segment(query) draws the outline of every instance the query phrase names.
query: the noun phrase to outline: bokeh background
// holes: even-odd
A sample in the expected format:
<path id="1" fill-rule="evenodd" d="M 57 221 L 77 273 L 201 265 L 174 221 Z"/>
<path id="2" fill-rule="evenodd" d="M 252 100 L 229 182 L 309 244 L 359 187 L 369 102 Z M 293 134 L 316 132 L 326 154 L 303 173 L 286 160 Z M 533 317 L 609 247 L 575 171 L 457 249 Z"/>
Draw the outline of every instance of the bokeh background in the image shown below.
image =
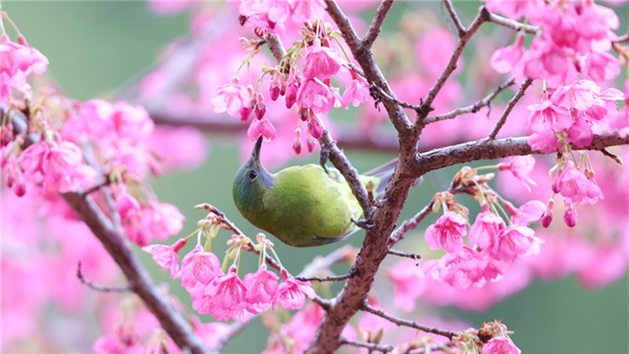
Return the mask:
<path id="1" fill-rule="evenodd" d="M 144 1 L 115 2 L 111 1 L 5 1 L 2 7 L 17 24 L 31 45 L 39 49 L 50 61 L 49 72 L 68 96 L 83 100 L 99 97 L 111 97 L 112 92 L 148 68 L 160 52 L 170 41 L 187 33 L 189 16 L 185 13 L 163 17 L 152 14 Z M 580 287 L 573 276 L 562 280 L 548 283 L 537 280 L 527 289 L 482 313 L 463 312 L 450 308 L 439 309 L 439 313 L 447 317 L 461 318 L 477 328 L 485 321 L 501 318 L 515 334 L 512 338 L 524 353 L 628 353 L 628 283 L 626 274 L 622 280 L 601 290 L 587 291 Z M 250 236 L 258 231 L 240 217 L 233 204 L 231 196 L 232 178 L 240 163 L 236 140 L 231 136 L 220 136 L 209 133 L 210 151 L 208 160 L 198 170 L 173 173 L 153 181 L 155 190 L 161 201 L 176 204 L 187 218 L 183 235 L 193 231 L 197 219 L 204 217 L 203 213 L 192 208 L 196 203 L 209 202 L 222 210 Z M 299 272 L 308 260 L 319 254 L 325 254 L 345 244 L 361 246 L 362 232 L 341 243 L 313 249 L 293 249 L 276 242 L 276 248 L 287 268 L 294 273 Z M 422 185 L 414 189 L 401 217 L 410 217 L 430 199 L 435 189 L 441 190 L 455 171 L 455 167 L 427 177 Z M 267 332 L 258 319 L 226 348 L 227 353 L 259 353 L 266 345 Z M 370 169 L 394 157 L 386 154 L 366 153 L 345 151 L 360 172 Z M 141 257 L 158 282 L 171 282 L 166 275 L 161 273 L 144 253 Z M 178 290 L 180 282 L 172 282 L 171 288 L 187 305 L 189 298 L 187 294 Z M 626 6 L 618 13 L 625 27 L 629 19 L 629 13 Z M 455 4 L 475 10 L 480 3 L 468 1 Z M 444 14 L 436 2 L 422 4 L 437 9 L 437 14 Z M 398 16 L 401 6 L 394 6 L 393 20 Z M 418 316 L 433 310 L 424 308 L 416 311 Z M 340 266 L 335 269 L 339 274 L 347 270 Z M 407 237 L 419 237 L 421 233 L 417 232 Z M 77 352 L 82 352 L 84 348 L 77 348 Z"/>

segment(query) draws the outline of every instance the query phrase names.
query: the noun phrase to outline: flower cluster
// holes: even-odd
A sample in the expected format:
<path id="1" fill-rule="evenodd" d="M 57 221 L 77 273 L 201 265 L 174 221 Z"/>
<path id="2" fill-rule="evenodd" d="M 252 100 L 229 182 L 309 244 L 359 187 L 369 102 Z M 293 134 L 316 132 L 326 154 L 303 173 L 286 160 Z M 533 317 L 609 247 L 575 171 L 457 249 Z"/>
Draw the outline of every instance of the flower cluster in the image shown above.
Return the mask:
<path id="1" fill-rule="evenodd" d="M 323 17 L 325 10 L 327 6 L 323 0 L 245 0 L 240 3 L 240 21 L 241 25 L 246 24 L 250 26 L 263 28 L 272 32 L 283 31 L 283 23 L 289 18 L 296 22 L 305 22 L 317 20 Z"/>
<path id="2" fill-rule="evenodd" d="M 531 112 L 527 121 L 533 132 L 528 142 L 533 149 L 548 153 L 558 150 L 562 151 L 566 145 L 573 144 L 578 147 L 585 147 L 591 143 L 594 134 L 606 131 L 616 111 L 615 101 L 624 99 L 624 93 L 614 88 L 603 91 L 594 82 L 586 80 L 577 80 L 570 84 L 560 87 L 555 90 L 544 92 L 541 102 L 528 107 Z"/>
<path id="3" fill-rule="evenodd" d="M 514 332 L 508 331 L 506 326 L 499 321 L 495 321 L 488 323 L 484 323 L 479 330 L 471 329 L 459 332 L 453 341 L 460 350 L 464 352 L 468 351 L 477 353 L 481 352 L 484 354 L 520 354 L 521 350 L 515 346 L 510 337 Z"/>
<path id="4" fill-rule="evenodd" d="M 254 245 L 248 237 L 234 234 L 228 244 L 232 247 L 228 250 L 223 267 L 216 255 L 199 244 L 182 259 L 180 269 L 178 252 L 183 248 L 189 238 L 196 234 L 207 237 L 209 245 L 220 227 L 234 231 L 220 215 L 205 207 L 213 208 L 208 205 L 199 206 L 210 211 L 207 217 L 199 222 L 200 228 L 188 238 L 178 240 L 172 245 L 149 245 L 141 249 L 151 254 L 153 259 L 164 271 L 169 271 L 172 279 L 181 279 L 183 288 L 189 292 L 193 301 L 193 308 L 201 314 L 212 314 L 217 320 L 228 320 L 247 321 L 251 315 L 266 311 L 279 305 L 288 310 L 296 310 L 303 307 L 306 297 L 313 299 L 315 294 L 309 283 L 295 279 L 283 268 L 279 269 L 282 282 L 278 283 L 279 277 L 265 267 L 266 249 L 272 249 L 273 245 L 264 235 L 258 233 L 258 244 Z M 242 280 L 238 275 L 239 258 L 242 250 L 257 250 L 260 255 L 260 266 L 256 272 L 246 274 Z M 227 260 L 234 258 L 234 264 L 226 272 Z"/>
<path id="5" fill-rule="evenodd" d="M 551 85 L 556 86 L 573 81 L 578 75 L 583 78 L 600 81 L 612 79 L 620 73 L 620 61 L 609 53 L 613 40 L 618 37 L 611 31 L 619 27 L 619 19 L 613 10 L 596 4 L 592 1 L 544 1 L 540 0 L 521 2 L 487 0 L 487 8 L 491 11 L 499 12 L 515 19 L 524 17 L 533 25 L 540 27 L 540 31 L 533 40 L 528 50 L 523 49 L 524 37 L 520 34 L 513 45 L 496 51 L 491 60 L 491 65 L 499 72 L 513 72 L 517 79 L 531 78 L 548 80 Z"/>
<path id="6" fill-rule="evenodd" d="M 443 205 L 445 212 L 434 224 L 429 226 L 425 232 L 426 243 L 434 250 L 443 249 L 447 253 L 438 260 L 428 260 L 423 267 L 424 273 L 457 288 L 466 288 L 472 285 L 479 287 L 483 286 L 485 282 L 499 279 L 507 266 L 521 257 L 539 253 L 539 246 L 542 242 L 527 225 L 532 222 L 539 220 L 544 207 L 543 203 L 536 201 L 529 202 L 517 209 L 505 200 L 501 202 L 511 214 L 508 226 L 497 213 L 494 199 L 498 199 L 486 184 L 492 178 L 488 176 L 478 176 L 474 170 L 465 167 L 455 178 L 455 185 L 463 186 L 481 202 L 482 212 L 478 214 L 473 225 L 467 231 L 467 210 L 453 201 L 453 196 L 448 193 L 438 194 L 435 198 L 435 205 Z M 527 173 L 515 168 L 514 173 L 524 180 L 528 179 Z M 514 160 L 508 165 L 513 167 L 522 164 Z M 465 244 L 463 238 L 467 234 L 470 246 Z"/>
<path id="7" fill-rule="evenodd" d="M 275 139 L 278 130 L 265 115 L 266 107 L 263 94 L 258 90 L 265 75 L 271 75 L 272 79 L 269 88 L 269 94 L 272 102 L 284 95 L 286 108 L 290 109 L 296 105 L 299 119 L 293 142 L 293 150 L 299 155 L 303 146 L 300 126 L 303 122 L 306 126 L 306 145 L 310 153 L 314 148 L 316 139 L 320 138 L 323 132 L 323 127 L 318 115 L 324 115 L 334 108 L 340 105 L 347 109 L 350 104 L 356 107 L 361 103 L 369 101 L 369 86 L 366 80 L 350 68 L 351 79 L 342 97 L 339 93 L 339 89 L 331 84 L 332 77 L 345 70 L 348 65 L 329 44 L 339 35 L 321 22 L 318 27 L 307 25 L 303 30 L 304 37 L 292 46 L 279 65 L 264 68 L 255 90 L 249 84 L 248 88 L 238 84 L 238 78 L 234 77 L 231 84 L 220 87 L 212 101 L 216 113 L 227 112 L 230 116 L 239 117 L 244 122 L 248 121 L 252 111 L 255 118 L 251 121 L 247 134 L 251 140 L 256 140 L 261 134 L 268 141 Z M 246 46 L 256 54 L 258 41 L 246 41 Z M 250 3 L 258 4 L 263 2 L 242 2 L 241 8 Z M 246 62 L 251 61 L 250 56 Z"/>
<path id="8" fill-rule="evenodd" d="M 12 42 L 7 34 L 4 32 L 0 38 L 0 105 L 9 104 L 14 91 L 21 93 L 25 98 L 31 98 L 30 93 L 31 88 L 26 78 L 32 73 L 40 75 L 47 71 L 48 59 L 40 52 L 36 49 L 29 46 L 24 36 L 19 33 L 17 42 Z"/>

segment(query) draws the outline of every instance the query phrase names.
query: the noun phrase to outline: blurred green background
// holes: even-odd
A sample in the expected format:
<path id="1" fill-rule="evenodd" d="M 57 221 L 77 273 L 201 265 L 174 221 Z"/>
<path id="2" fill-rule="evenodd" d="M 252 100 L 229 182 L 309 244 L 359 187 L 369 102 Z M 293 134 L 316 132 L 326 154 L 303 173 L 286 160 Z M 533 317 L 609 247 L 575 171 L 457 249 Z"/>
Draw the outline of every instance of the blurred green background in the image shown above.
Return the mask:
<path id="1" fill-rule="evenodd" d="M 102 96 L 115 89 L 149 65 L 163 47 L 175 38 L 187 34 L 188 14 L 163 17 L 150 14 L 144 1 L 112 2 L 4 1 L 3 8 L 17 24 L 31 45 L 39 49 L 50 61 L 49 71 L 69 96 L 82 100 Z M 465 313 L 452 309 L 439 310 L 443 315 L 462 318 L 477 328 L 484 321 L 500 319 L 515 333 L 514 340 L 524 353 L 628 353 L 628 284 L 626 275 L 621 281 L 598 291 L 585 291 L 580 288 L 573 277 L 550 283 L 536 281 L 530 287 L 484 313 Z M 155 189 L 161 201 L 173 203 L 188 217 L 183 235 L 193 230 L 197 221 L 205 215 L 191 208 L 197 203 L 210 202 L 222 210 L 249 235 L 255 235 L 256 230 L 240 217 L 233 205 L 231 197 L 232 178 L 239 165 L 236 145 L 223 138 L 217 144 L 210 134 L 212 143 L 210 157 L 199 170 L 169 174 L 154 182 Z M 276 248 L 287 268 L 294 273 L 299 272 L 308 260 L 319 254 L 325 254 L 347 243 L 359 246 L 362 240 L 361 233 L 341 243 L 314 249 L 291 249 L 276 241 Z M 258 320 L 228 346 L 225 352 L 259 352 L 266 346 L 266 331 Z M 445 178 L 429 176 L 422 186 L 414 189 L 401 217 L 410 217 L 428 201 L 434 188 L 442 189 Z M 368 170 L 390 159 L 390 155 L 378 155 L 347 151 L 348 155 L 359 171 Z M 171 282 L 166 276 L 158 271 L 148 257 L 141 255 L 158 282 Z M 171 289 L 187 304 L 190 297 L 180 291 L 179 282 L 172 282 Z M 457 2 L 457 6 L 477 8 L 478 2 Z M 345 267 L 334 268 L 339 274 L 345 272 Z M 625 23 L 629 17 L 620 16 Z M 438 15 L 443 14 L 435 5 Z M 452 174 L 452 169 L 445 172 Z"/>

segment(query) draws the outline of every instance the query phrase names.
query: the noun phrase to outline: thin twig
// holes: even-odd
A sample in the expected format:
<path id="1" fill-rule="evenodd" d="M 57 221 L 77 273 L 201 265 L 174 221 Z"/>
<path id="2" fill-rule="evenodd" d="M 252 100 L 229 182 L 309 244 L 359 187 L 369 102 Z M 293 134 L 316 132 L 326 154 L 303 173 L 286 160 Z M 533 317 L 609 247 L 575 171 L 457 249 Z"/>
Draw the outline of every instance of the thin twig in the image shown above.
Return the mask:
<path id="1" fill-rule="evenodd" d="M 479 28 L 489 17 L 489 13 L 483 5 L 479 10 L 479 11 L 476 17 L 467 29 L 459 32 L 459 38 L 455 48 L 446 67 L 428 93 L 422 104 L 423 115 L 419 116 L 415 124 L 417 130 L 425 125 L 424 120 L 431 109 L 431 106 L 435 98 L 451 75 L 457 67 L 457 63 L 459 60 L 465 47 L 473 35 L 477 32 Z"/>
<path id="2" fill-rule="evenodd" d="M 622 159 L 620 157 L 606 149 L 607 148 L 604 148 L 600 150 L 603 155 L 604 155 L 611 158 L 616 162 L 621 165 L 623 165 L 624 164 Z"/>
<path id="3" fill-rule="evenodd" d="M 421 255 L 418 253 L 410 253 L 402 251 L 390 249 L 388 251 L 389 254 L 397 256 L 402 257 L 410 258 L 415 260 L 416 265 L 418 265 L 418 260 L 421 259 Z"/>
<path id="4" fill-rule="evenodd" d="M 104 292 L 127 292 L 132 290 L 131 285 L 123 286 L 102 286 L 94 283 L 90 281 L 85 278 L 82 272 L 82 264 L 79 260 L 77 267 L 77 276 L 82 283 L 91 288 L 97 291 Z"/>
<path id="5" fill-rule="evenodd" d="M 421 221 L 428 215 L 432 212 L 432 208 L 434 204 L 434 201 L 431 202 L 410 219 L 406 220 L 396 229 L 390 235 L 388 243 L 390 248 L 398 242 L 402 240 L 407 232 L 416 228 Z"/>
<path id="6" fill-rule="evenodd" d="M 311 281 L 324 282 L 341 281 L 345 280 L 351 277 L 352 275 L 353 274 L 349 273 L 348 274 L 337 276 L 318 277 L 314 276 L 310 277 L 296 277 L 295 279 L 302 281 Z"/>
<path id="7" fill-rule="evenodd" d="M 628 32 L 623 35 L 618 37 L 616 40 L 615 40 L 611 42 L 618 43 L 624 43 L 629 42 L 629 32 Z"/>
<path id="8" fill-rule="evenodd" d="M 523 97 L 526 90 L 532 83 L 534 79 L 526 79 L 522 84 L 519 89 L 516 93 L 508 102 L 506 107 L 496 125 L 493 130 L 489 135 L 489 139 L 495 139 L 500 130 L 506 121 L 507 118 L 519 100 Z"/>
<path id="9" fill-rule="evenodd" d="M 539 27 L 531 25 L 523 24 L 514 20 L 503 17 L 495 14 L 488 11 L 489 16 L 487 20 L 496 24 L 512 29 L 516 31 L 522 31 L 529 34 L 537 34 L 539 30 Z"/>
<path id="10" fill-rule="evenodd" d="M 460 37 L 464 35 L 466 30 L 459 17 L 455 10 L 453 5 L 451 1 L 449 0 L 443 0 L 443 2 L 451 17 L 458 31 L 459 38 Z"/>
<path id="11" fill-rule="evenodd" d="M 361 348 L 365 348 L 370 350 L 371 351 L 378 351 L 384 353 L 388 353 L 393 351 L 393 346 L 389 345 L 381 345 L 374 343 L 365 342 L 361 342 L 349 340 L 345 338 L 340 338 L 340 344 L 343 345 L 349 345 Z"/>
<path id="12" fill-rule="evenodd" d="M 481 100 L 469 106 L 456 109 L 452 111 L 445 114 L 425 118 L 425 123 L 428 124 L 443 120 L 452 119 L 462 114 L 475 113 L 485 106 L 490 106 L 491 103 L 502 91 L 516 83 L 514 78 L 510 78 L 499 86 L 492 92 L 487 96 Z"/>
<path id="13" fill-rule="evenodd" d="M 380 4 L 376 11 L 375 15 L 372 21 L 362 42 L 363 49 L 371 49 L 374 42 L 380 32 L 382 28 L 383 23 L 393 3 L 393 0 L 383 0 Z"/>
<path id="14" fill-rule="evenodd" d="M 373 307 L 366 302 L 362 305 L 362 310 L 368 312 L 385 319 L 399 326 L 404 326 L 421 330 L 428 333 L 432 333 L 437 335 L 444 336 L 450 339 L 455 336 L 457 332 L 444 330 L 438 328 L 427 326 L 421 325 L 413 321 L 405 320 L 394 316 L 389 314 L 382 310 Z"/>

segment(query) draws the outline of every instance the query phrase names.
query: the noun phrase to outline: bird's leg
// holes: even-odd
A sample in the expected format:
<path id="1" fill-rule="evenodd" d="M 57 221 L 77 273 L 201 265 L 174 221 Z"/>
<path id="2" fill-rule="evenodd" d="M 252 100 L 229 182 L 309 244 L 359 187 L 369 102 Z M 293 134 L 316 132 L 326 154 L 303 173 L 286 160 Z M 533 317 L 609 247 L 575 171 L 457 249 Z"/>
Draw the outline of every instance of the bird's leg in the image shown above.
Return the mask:
<path id="1" fill-rule="evenodd" d="M 336 141 L 332 140 L 331 142 L 321 145 L 321 149 L 319 159 L 319 163 L 325 172 L 329 175 L 329 172 L 326 166 L 326 165 L 329 160 L 330 152 L 336 142 Z"/>
<path id="2" fill-rule="evenodd" d="M 375 225 L 370 223 L 369 222 L 367 219 L 358 219 L 358 220 L 352 217 L 349 219 L 356 225 L 360 228 L 364 229 L 368 231 L 372 229 Z"/>

